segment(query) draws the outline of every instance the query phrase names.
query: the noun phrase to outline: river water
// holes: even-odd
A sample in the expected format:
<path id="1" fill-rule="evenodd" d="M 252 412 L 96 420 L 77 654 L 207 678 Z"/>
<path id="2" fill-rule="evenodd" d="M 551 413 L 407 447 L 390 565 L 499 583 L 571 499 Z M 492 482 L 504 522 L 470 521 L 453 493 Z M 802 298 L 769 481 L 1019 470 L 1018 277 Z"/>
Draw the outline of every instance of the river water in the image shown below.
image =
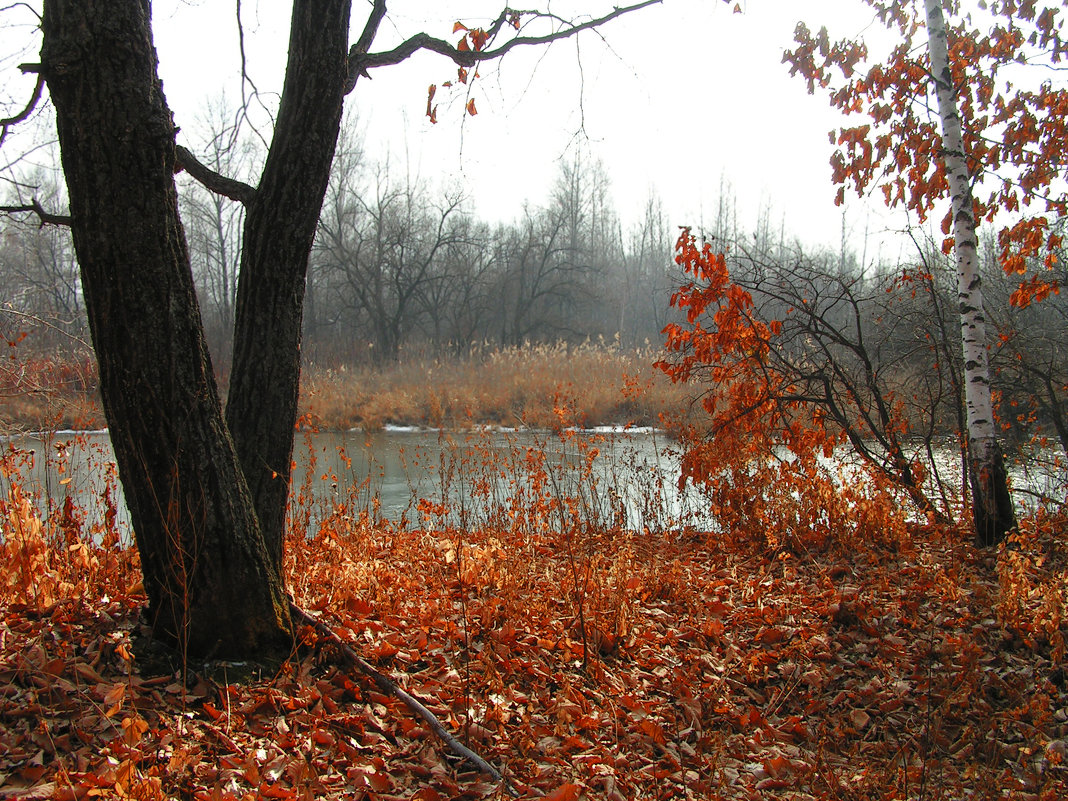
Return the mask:
<path id="1" fill-rule="evenodd" d="M 295 443 L 290 524 L 293 529 L 313 534 L 319 521 L 337 513 L 415 526 L 431 520 L 470 527 L 491 523 L 495 515 L 520 513 L 569 498 L 585 519 L 636 530 L 666 530 L 689 526 L 715 530 L 699 490 L 678 491 L 680 453 L 677 445 L 658 429 L 601 429 L 558 432 L 490 429 L 456 432 L 408 428 L 389 428 L 378 432 L 349 431 L 299 434 Z M 60 432 L 20 437 L 4 441 L 0 470 L 0 498 L 8 498 L 13 484 L 32 495 L 43 515 L 62 509 L 68 496 L 83 513 L 88 531 L 100 533 L 112 524 L 122 539 L 129 539 L 129 523 L 107 432 Z M 1037 494 L 1065 498 L 1065 469 L 1055 460 L 1053 471 L 1024 473 L 1021 467 L 1013 471 L 1018 501 L 1025 506 Z M 948 484 L 959 486 L 959 458 L 948 444 L 937 457 Z"/>
<path id="2" fill-rule="evenodd" d="M 537 492 L 544 496 L 579 497 L 589 517 L 614 520 L 634 529 L 675 527 L 699 515 L 700 499 L 678 492 L 679 447 L 655 429 L 601 429 L 560 432 L 489 429 L 455 432 L 408 428 L 390 428 L 377 432 L 350 431 L 297 434 L 292 479 L 291 523 L 305 530 L 342 507 L 348 514 L 417 525 L 429 504 L 437 504 L 437 518 L 471 526 Z M 107 432 L 58 432 L 18 437 L 4 443 L 6 469 L 0 473 L 0 490 L 6 498 L 13 483 L 35 496 L 42 513 L 61 509 L 68 496 L 85 514 L 90 531 L 105 526 L 107 507 L 113 507 L 118 528 L 128 531 L 128 513 L 123 502 Z"/>

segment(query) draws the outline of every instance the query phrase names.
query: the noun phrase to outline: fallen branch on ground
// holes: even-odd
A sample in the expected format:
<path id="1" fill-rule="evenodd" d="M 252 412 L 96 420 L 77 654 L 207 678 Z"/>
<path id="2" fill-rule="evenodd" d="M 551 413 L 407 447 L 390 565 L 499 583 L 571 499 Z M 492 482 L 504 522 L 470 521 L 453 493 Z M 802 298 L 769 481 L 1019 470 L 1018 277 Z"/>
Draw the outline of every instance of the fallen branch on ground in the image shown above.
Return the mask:
<path id="1" fill-rule="evenodd" d="M 377 687 L 385 694 L 396 698 L 402 702 L 426 722 L 434 733 L 456 754 L 469 761 L 494 780 L 501 783 L 510 796 L 518 798 L 519 794 L 506 778 L 493 766 L 469 748 L 461 743 L 452 735 L 429 709 L 390 679 L 378 671 L 335 633 L 324 623 L 291 602 L 290 606 L 292 615 L 303 623 L 310 626 L 337 646 L 346 663 L 357 668 L 374 682 Z"/>

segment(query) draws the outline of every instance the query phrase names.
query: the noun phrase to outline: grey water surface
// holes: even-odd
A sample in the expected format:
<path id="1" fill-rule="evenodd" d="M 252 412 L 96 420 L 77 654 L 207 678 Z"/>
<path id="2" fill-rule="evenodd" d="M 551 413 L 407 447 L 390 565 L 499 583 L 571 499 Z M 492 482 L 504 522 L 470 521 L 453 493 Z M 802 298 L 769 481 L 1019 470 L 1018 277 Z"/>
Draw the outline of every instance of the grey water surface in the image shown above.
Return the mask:
<path id="1" fill-rule="evenodd" d="M 517 494 L 579 495 L 591 515 L 622 517 L 620 522 L 636 528 L 673 525 L 692 512 L 676 487 L 679 470 L 678 447 L 662 432 L 652 429 L 603 429 L 563 432 L 487 429 L 457 432 L 409 428 L 390 428 L 374 432 L 361 431 L 297 433 L 291 482 L 291 522 L 309 527 L 341 507 L 352 516 L 363 512 L 376 519 L 418 525 L 421 517 L 419 501 L 446 502 L 453 522 L 476 524 L 491 512 L 515 502 Z M 6 497 L 13 482 L 34 496 L 43 515 L 61 509 L 68 496 L 86 514 L 86 527 L 101 529 L 109 506 L 115 510 L 115 525 L 128 531 L 129 521 L 107 431 L 46 433 L 16 437 L 2 443 L 9 468 L 0 475 L 0 489 Z"/>

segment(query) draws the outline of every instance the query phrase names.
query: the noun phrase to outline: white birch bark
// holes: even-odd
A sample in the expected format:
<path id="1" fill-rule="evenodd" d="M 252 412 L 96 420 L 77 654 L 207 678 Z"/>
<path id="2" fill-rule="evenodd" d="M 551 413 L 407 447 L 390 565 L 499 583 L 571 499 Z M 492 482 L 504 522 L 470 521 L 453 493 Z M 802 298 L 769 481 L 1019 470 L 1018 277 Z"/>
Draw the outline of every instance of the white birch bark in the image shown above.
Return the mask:
<path id="1" fill-rule="evenodd" d="M 952 201 L 952 222 L 963 349 L 970 473 L 976 536 L 981 545 L 994 545 L 1016 524 L 994 421 L 981 282 L 978 266 L 976 226 L 970 174 L 965 153 L 958 106 L 948 55 L 948 40 L 941 0 L 925 0 L 931 73 L 935 83 L 943 140 L 942 156 Z"/>

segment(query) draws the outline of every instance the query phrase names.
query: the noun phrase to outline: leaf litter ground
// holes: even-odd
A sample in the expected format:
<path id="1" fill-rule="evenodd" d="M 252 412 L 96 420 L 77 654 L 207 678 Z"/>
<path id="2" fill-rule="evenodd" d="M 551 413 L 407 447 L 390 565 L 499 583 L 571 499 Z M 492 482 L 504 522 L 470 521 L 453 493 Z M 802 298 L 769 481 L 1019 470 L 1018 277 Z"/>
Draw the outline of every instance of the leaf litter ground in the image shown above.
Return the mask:
<path id="1" fill-rule="evenodd" d="M 632 799 L 639 798 L 1068 798 L 1068 771 L 1063 764 L 1068 708 L 1061 630 L 1028 628 L 1027 615 L 1001 616 L 1008 552 L 984 560 L 947 533 L 918 528 L 908 541 L 801 555 L 729 548 L 706 536 L 685 537 L 574 529 L 563 535 L 515 526 L 477 532 L 415 531 L 338 518 L 325 524 L 317 537 L 289 542 L 290 582 L 296 601 L 398 684 L 425 703 L 456 736 L 501 769 L 523 797 Z M 300 632 L 291 661 L 278 666 L 182 663 L 162 657 L 146 643 L 135 556 L 117 546 L 87 546 L 68 534 L 67 545 L 37 545 L 7 531 L 0 647 L 0 798 L 265 798 L 470 799 L 507 797 L 502 787 L 453 758 L 421 720 L 362 676 L 343 669 L 335 645 L 307 626 Z M 1053 569 L 1039 560 L 1026 569 L 1049 576 Z"/>

